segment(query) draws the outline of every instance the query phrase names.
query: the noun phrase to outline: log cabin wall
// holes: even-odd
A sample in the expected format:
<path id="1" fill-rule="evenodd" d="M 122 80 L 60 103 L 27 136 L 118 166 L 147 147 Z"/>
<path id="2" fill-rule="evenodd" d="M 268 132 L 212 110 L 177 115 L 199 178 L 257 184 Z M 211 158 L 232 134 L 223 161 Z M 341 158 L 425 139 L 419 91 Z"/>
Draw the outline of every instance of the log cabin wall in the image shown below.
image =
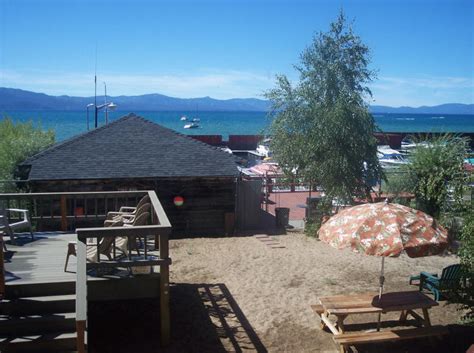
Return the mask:
<path id="1" fill-rule="evenodd" d="M 226 225 L 226 214 L 234 214 L 235 208 L 236 179 L 231 177 L 207 178 L 201 177 L 197 178 L 165 178 L 147 179 L 93 180 L 43 181 L 30 182 L 30 192 L 68 192 L 93 191 L 155 190 L 173 227 L 173 237 L 219 236 L 225 235 Z M 183 206 L 175 206 L 174 201 L 174 196 L 180 196 L 184 198 Z M 84 221 L 98 226 L 103 220 L 90 219 Z M 103 200 L 99 200 L 99 208 L 103 208 Z M 44 225 L 44 230 L 48 229 L 48 225 Z"/>

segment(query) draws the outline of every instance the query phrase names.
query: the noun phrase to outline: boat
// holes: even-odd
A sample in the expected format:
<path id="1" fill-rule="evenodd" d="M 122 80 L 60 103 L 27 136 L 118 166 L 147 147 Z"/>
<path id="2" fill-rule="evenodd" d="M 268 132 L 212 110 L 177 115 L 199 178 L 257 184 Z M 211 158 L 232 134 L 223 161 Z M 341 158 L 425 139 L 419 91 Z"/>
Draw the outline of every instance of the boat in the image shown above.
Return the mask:
<path id="1" fill-rule="evenodd" d="M 200 122 L 200 119 L 198 118 L 194 118 L 190 121 L 195 122 Z"/>
<path id="2" fill-rule="evenodd" d="M 184 127 L 185 129 L 198 128 L 200 127 L 199 124 L 195 123 L 196 122 L 191 122 L 191 123 L 184 125 Z"/>
<path id="3" fill-rule="evenodd" d="M 183 116 L 179 119 L 182 121 L 186 121 L 187 119 L 187 117 L 185 116 Z"/>
<path id="4" fill-rule="evenodd" d="M 230 154 L 233 154 L 232 150 L 230 148 L 226 147 L 219 148 L 222 150 L 222 151 Z"/>
<path id="5" fill-rule="evenodd" d="M 427 142 L 426 141 L 420 142 L 414 142 L 410 140 L 402 140 L 401 145 L 401 151 L 406 153 L 410 153 L 411 152 L 418 147 L 424 147 L 426 148 L 432 146 Z"/>
<path id="6" fill-rule="evenodd" d="M 262 157 L 266 158 L 268 157 L 272 157 L 273 153 L 270 149 L 269 145 L 271 140 L 269 139 L 264 139 L 262 143 L 258 145 L 256 149 L 256 153 Z"/>
<path id="7" fill-rule="evenodd" d="M 398 151 L 393 149 L 389 146 L 383 145 L 385 146 L 377 146 L 377 156 L 382 167 L 385 168 L 396 168 L 409 163 L 403 154 Z"/>

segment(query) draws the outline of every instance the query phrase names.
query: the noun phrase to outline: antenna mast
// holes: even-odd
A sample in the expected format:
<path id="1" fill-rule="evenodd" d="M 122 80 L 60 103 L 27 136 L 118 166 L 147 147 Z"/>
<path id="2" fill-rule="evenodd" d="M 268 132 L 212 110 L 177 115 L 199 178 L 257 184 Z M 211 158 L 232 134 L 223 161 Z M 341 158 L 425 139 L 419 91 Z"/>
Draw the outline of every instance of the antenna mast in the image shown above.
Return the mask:
<path id="1" fill-rule="evenodd" d="M 98 117 L 97 98 L 97 44 L 96 42 L 95 59 L 95 81 L 94 79 L 95 85 L 95 94 L 94 98 L 95 114 L 95 128 L 99 127 L 98 126 Z"/>

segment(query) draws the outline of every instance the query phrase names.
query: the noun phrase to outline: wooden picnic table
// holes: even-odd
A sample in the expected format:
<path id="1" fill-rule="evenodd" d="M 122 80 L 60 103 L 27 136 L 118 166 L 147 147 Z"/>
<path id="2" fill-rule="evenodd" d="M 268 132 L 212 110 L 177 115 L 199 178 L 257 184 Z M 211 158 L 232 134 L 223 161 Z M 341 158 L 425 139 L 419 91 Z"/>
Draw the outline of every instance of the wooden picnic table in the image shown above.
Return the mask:
<path id="1" fill-rule="evenodd" d="M 322 328 L 328 327 L 333 334 L 335 342 L 341 345 L 341 352 L 346 352 L 348 346 L 356 344 L 401 340 L 408 339 L 443 335 L 447 333 L 447 328 L 439 326 L 432 327 L 429 315 L 428 309 L 439 304 L 419 291 L 407 291 L 405 292 L 393 292 L 383 294 L 380 300 L 377 293 L 369 293 L 346 295 L 341 295 L 322 297 L 319 298 L 320 304 L 312 306 L 313 310 L 320 316 Z M 400 312 L 400 322 L 403 323 L 409 314 L 421 323 L 422 328 L 394 330 L 379 332 L 345 333 L 344 324 L 344 320 L 351 315 L 375 313 L 380 314 L 389 312 Z M 422 316 L 414 311 L 422 309 Z M 336 322 L 332 321 L 330 317 L 331 315 L 336 317 Z M 380 327 L 380 322 L 378 322 L 378 330 Z"/>
<path id="2" fill-rule="evenodd" d="M 344 333 L 344 321 L 348 316 L 358 314 L 396 312 L 400 312 L 400 321 L 404 322 L 409 314 L 419 321 L 423 326 L 427 327 L 431 326 L 428 309 L 439 304 L 419 291 L 406 291 L 398 292 L 384 293 L 381 298 L 375 293 L 370 293 L 346 295 L 340 295 L 324 297 L 319 297 L 321 314 L 320 315 L 324 325 L 328 327 L 334 335 Z M 330 315 L 335 315 L 337 327 L 334 322 L 330 320 Z M 414 311 L 422 309 L 423 317 Z"/>

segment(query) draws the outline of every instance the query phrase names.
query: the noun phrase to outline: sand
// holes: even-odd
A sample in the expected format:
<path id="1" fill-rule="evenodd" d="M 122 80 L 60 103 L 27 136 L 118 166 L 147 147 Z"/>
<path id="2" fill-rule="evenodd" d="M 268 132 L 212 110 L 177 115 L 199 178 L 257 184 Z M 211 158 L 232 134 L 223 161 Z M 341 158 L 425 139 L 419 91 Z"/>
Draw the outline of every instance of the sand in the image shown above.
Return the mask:
<path id="1" fill-rule="evenodd" d="M 266 238 L 260 240 L 254 236 L 242 237 L 184 239 L 170 241 L 170 254 L 173 260 L 171 268 L 171 300 L 172 344 L 166 351 L 225 352 L 253 351 L 286 352 L 338 352 L 330 333 L 320 330 L 317 318 L 309 306 L 317 303 L 317 297 L 338 294 L 377 291 L 381 259 L 348 251 L 334 249 L 316 239 L 294 232 L 286 235 L 269 237 L 276 241 L 272 247 Z M 446 266 L 460 261 L 455 255 L 439 256 L 412 259 L 404 255 L 398 258 L 387 258 L 385 262 L 386 274 L 385 291 L 414 290 L 418 288 L 408 285 L 408 277 L 421 271 L 439 272 Z M 443 303 L 430 311 L 432 324 L 453 324 L 459 322 L 460 315 L 455 306 Z M 376 315 L 356 317 L 358 321 L 376 321 Z M 386 314 L 383 319 L 398 319 L 397 314 Z M 406 344 L 399 347 L 401 351 L 406 351 Z M 396 349 L 398 345 L 388 346 Z M 348 319 L 347 323 L 356 322 Z M 379 349 L 368 347 L 374 351 Z"/>

